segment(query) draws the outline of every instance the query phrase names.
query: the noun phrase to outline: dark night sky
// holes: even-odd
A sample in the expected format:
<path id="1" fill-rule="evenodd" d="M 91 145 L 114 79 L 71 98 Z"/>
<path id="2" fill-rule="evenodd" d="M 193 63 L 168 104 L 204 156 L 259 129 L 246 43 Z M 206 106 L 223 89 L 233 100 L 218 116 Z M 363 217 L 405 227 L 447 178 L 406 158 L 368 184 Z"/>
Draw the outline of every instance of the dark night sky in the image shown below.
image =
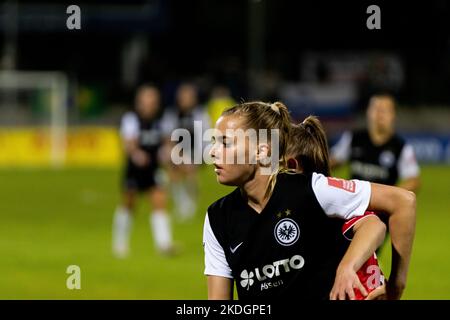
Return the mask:
<path id="1" fill-rule="evenodd" d="M 158 19 L 149 24 L 117 23 L 102 23 L 97 19 L 82 19 L 82 31 L 68 31 L 64 23 L 61 29 L 46 32 L 26 31 L 19 34 L 19 69 L 61 69 L 76 75 L 82 81 L 109 81 L 119 76 L 121 45 L 138 29 L 150 39 L 151 53 L 144 71 L 151 80 L 161 81 L 180 75 L 190 76 L 205 72 L 220 73 L 223 61 L 230 57 L 237 59 L 244 71 L 248 60 L 248 1 L 212 0 L 201 0 L 173 1 L 156 1 L 161 9 Z M 448 80 L 450 69 L 447 60 L 450 53 L 450 4 L 445 1 L 402 2 L 398 1 L 356 1 L 352 2 L 334 1 L 287 1 L 265 0 L 265 35 L 263 41 L 266 66 L 280 70 L 285 73 L 285 77 L 295 79 L 297 75 L 299 56 L 307 50 L 323 51 L 334 50 L 359 51 L 364 50 L 386 50 L 401 54 L 409 70 L 419 70 L 424 77 L 434 76 L 443 81 Z M 366 9 L 371 3 L 381 6 L 382 30 L 367 30 L 366 25 Z M 120 4 L 124 1 L 88 1 L 89 4 Z M 125 1 L 125 3 L 139 5 L 145 1 Z M 80 2 L 82 13 L 86 13 L 88 6 Z M 32 3 L 36 5 L 37 1 L 20 1 L 21 4 Z"/>

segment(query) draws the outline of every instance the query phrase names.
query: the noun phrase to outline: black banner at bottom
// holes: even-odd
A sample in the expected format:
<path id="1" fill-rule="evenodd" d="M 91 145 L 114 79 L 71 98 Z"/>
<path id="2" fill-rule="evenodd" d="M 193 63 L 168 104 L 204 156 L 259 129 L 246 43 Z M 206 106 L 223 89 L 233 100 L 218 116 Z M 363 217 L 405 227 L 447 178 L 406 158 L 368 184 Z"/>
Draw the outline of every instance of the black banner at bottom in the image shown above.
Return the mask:
<path id="1" fill-rule="evenodd" d="M 108 315 L 128 319 L 134 315 L 151 319 L 283 319 L 302 319 L 319 318 L 323 315 L 330 315 L 335 319 L 347 319 L 352 314 L 365 320 L 369 318 L 381 318 L 398 313 L 402 318 L 415 317 L 418 313 L 433 309 L 433 314 L 439 314 L 439 309 L 446 313 L 450 306 L 450 301 L 325 301 L 321 302 L 315 301 L 302 301 L 293 299 L 288 301 L 259 301 L 245 302 L 239 301 L 165 300 L 81 300 L 74 301 L 58 300 L 28 300 L 24 301 L 6 300 L 0 302 L 1 313 L 10 311 L 17 316 L 25 312 L 31 314 L 35 317 L 41 315 L 48 317 L 54 314 L 59 319 L 74 317 L 86 318 L 86 316 L 104 316 Z"/>

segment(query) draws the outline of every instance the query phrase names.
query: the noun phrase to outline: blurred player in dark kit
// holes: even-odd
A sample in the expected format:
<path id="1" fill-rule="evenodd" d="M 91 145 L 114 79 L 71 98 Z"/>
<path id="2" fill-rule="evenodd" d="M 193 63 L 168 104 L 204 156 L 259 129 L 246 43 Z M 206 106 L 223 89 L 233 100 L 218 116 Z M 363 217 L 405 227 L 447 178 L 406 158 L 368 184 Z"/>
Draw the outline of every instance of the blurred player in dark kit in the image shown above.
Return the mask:
<path id="1" fill-rule="evenodd" d="M 415 157 L 413 147 L 405 142 L 404 139 L 395 133 L 395 101 L 393 97 L 389 95 L 381 94 L 383 95 L 375 95 L 371 97 L 367 111 L 367 129 L 345 132 L 337 143 L 331 150 L 331 166 L 334 168 L 346 162 L 350 163 L 351 178 L 365 180 L 373 182 L 391 185 L 395 185 L 414 192 L 418 190 L 420 183 L 420 170 Z"/>
<path id="2" fill-rule="evenodd" d="M 126 157 L 122 188 L 122 201 L 115 211 L 112 234 L 112 248 L 115 256 L 121 258 L 126 257 L 129 252 L 129 241 L 133 218 L 133 212 L 135 208 L 136 198 L 139 193 L 145 193 L 153 210 L 149 218 L 149 222 L 156 248 L 161 254 L 169 254 L 173 253 L 172 233 L 170 220 L 167 210 L 167 195 L 161 180 L 160 170 L 160 152 L 164 139 L 160 118 L 160 92 L 154 85 L 141 85 L 137 90 L 135 98 L 135 110 L 128 112 L 122 117 L 120 131 Z"/>

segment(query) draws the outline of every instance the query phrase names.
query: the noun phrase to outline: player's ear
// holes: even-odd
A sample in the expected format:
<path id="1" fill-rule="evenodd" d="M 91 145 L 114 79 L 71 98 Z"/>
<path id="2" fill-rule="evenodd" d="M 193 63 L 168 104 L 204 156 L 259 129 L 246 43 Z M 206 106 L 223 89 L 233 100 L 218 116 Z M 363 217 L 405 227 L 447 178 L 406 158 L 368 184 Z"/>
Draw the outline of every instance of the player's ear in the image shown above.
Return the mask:
<path id="1" fill-rule="evenodd" d="M 297 160 L 294 158 L 289 158 L 287 161 L 287 165 L 288 169 L 292 169 L 297 171 L 299 169 L 299 165 Z"/>

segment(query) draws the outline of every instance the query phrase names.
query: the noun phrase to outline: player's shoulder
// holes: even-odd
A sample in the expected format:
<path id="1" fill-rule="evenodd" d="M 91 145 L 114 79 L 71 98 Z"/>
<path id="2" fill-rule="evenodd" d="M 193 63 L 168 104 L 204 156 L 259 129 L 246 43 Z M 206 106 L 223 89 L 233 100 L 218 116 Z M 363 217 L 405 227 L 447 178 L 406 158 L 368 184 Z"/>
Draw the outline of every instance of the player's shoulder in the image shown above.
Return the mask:
<path id="1" fill-rule="evenodd" d="M 363 138 L 368 138 L 369 136 L 368 130 L 365 128 L 361 128 L 357 129 L 354 129 L 350 131 L 351 135 L 355 140 Z"/>
<path id="2" fill-rule="evenodd" d="M 121 122 L 138 121 L 138 115 L 133 111 L 128 111 L 123 114 L 121 120 L 123 121 Z"/>
<path id="3" fill-rule="evenodd" d="M 165 108 L 164 108 L 162 112 L 162 117 L 165 118 L 165 117 L 172 118 L 176 117 L 176 108 L 173 106 L 169 106 Z"/>
<path id="4" fill-rule="evenodd" d="M 290 171 L 284 171 L 279 173 L 277 177 L 277 179 L 280 183 L 284 184 L 289 185 L 308 182 L 311 181 L 312 173 L 308 174 L 301 173 L 295 172 L 288 170 Z"/>
<path id="5" fill-rule="evenodd" d="M 391 139 L 391 142 L 400 148 L 402 148 L 406 145 L 406 141 L 403 137 L 396 133 L 396 135 L 395 133 Z"/>
<path id="6" fill-rule="evenodd" d="M 239 188 L 236 188 L 235 190 L 224 196 L 214 202 L 209 206 L 207 211 L 210 218 L 210 220 L 212 216 L 214 218 L 226 216 L 228 212 L 234 208 L 238 205 L 239 197 L 240 197 L 239 192 L 240 194 Z"/>
<path id="7" fill-rule="evenodd" d="M 198 104 L 193 110 L 194 117 L 199 118 L 203 117 L 207 112 L 206 107 L 204 105 Z"/>
<path id="8" fill-rule="evenodd" d="M 230 227 L 233 228 L 233 224 L 229 221 L 237 221 L 232 217 L 236 218 L 237 210 L 242 204 L 242 199 L 239 188 L 236 188 L 234 191 L 223 197 L 219 199 L 210 205 L 207 210 L 207 216 L 210 226 L 215 233 L 218 239 L 223 239 L 227 231 Z"/>
<path id="9" fill-rule="evenodd" d="M 306 174 L 302 173 L 297 173 L 289 171 L 285 171 L 277 174 L 277 183 L 276 181 L 277 189 L 286 194 L 292 194 L 296 196 L 303 194 L 311 189 L 312 184 L 312 180 L 313 174 L 311 173 Z"/>

